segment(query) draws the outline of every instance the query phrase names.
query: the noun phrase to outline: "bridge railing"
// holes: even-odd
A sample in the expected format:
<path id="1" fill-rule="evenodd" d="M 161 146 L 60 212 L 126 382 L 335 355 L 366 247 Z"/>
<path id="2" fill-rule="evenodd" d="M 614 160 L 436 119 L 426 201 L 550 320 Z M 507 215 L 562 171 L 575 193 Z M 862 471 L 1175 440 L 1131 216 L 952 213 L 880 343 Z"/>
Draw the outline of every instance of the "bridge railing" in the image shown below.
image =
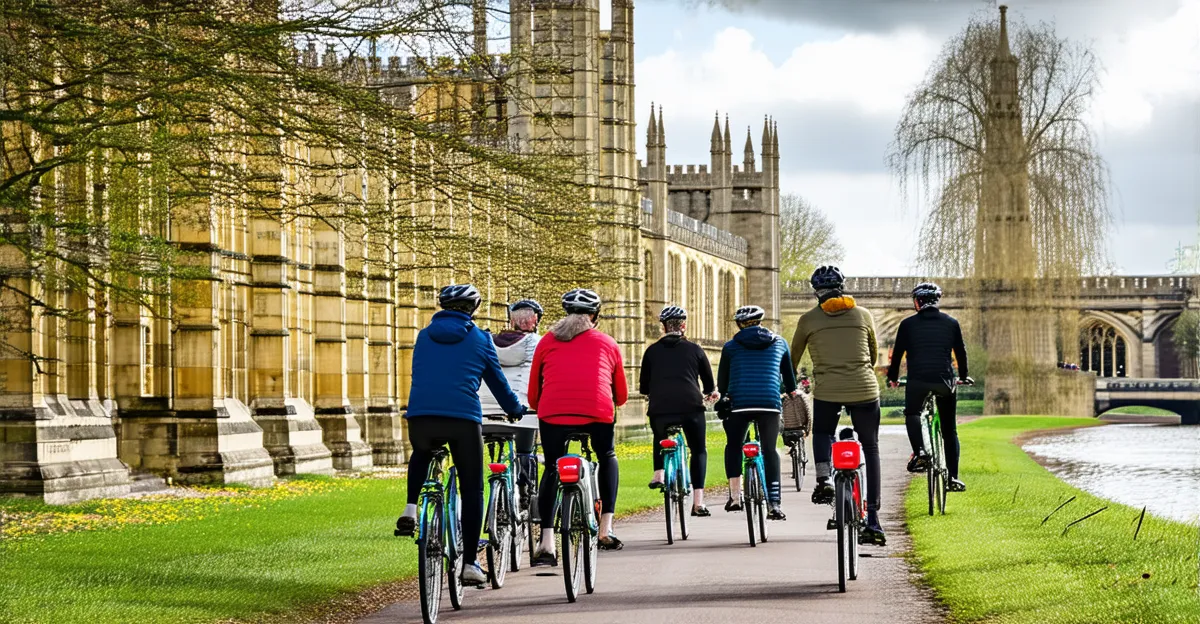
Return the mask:
<path id="1" fill-rule="evenodd" d="M 1200 276 L 1176 275 L 1156 276 L 1112 276 L 1080 278 L 1077 283 L 1071 284 L 1061 279 L 1049 279 L 1047 287 L 1075 290 L 1080 297 L 1106 297 L 1128 295 L 1167 297 L 1185 297 L 1195 294 L 1200 284 Z M 981 285 L 978 280 L 959 278 L 931 278 L 916 276 L 901 277 L 852 277 L 847 279 L 846 292 L 862 296 L 890 297 L 907 296 L 915 285 L 922 281 L 935 281 L 949 295 L 978 289 Z M 807 281 L 790 281 L 783 284 L 783 291 L 808 294 L 812 291 Z"/>

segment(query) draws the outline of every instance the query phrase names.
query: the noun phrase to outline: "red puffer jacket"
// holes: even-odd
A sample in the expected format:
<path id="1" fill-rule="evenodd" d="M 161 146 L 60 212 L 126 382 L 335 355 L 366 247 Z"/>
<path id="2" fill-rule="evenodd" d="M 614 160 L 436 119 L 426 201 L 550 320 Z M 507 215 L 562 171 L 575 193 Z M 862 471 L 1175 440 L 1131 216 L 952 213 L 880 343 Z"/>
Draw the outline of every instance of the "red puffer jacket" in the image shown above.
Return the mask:
<path id="1" fill-rule="evenodd" d="M 609 336 L 593 328 L 576 333 L 570 328 L 561 328 L 557 325 L 539 341 L 534 354 L 528 390 L 528 400 L 530 408 L 537 411 L 539 419 L 551 424 L 576 425 L 596 422 L 613 423 L 616 406 L 624 405 L 628 395 L 622 357 L 617 343 Z"/>

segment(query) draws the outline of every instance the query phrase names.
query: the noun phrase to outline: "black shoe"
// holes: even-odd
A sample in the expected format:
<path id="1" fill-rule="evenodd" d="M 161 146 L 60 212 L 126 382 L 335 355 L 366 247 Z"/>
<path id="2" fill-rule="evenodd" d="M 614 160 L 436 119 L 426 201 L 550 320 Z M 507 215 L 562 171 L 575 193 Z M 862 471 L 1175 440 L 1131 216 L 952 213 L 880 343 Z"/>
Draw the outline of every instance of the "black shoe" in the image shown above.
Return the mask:
<path id="1" fill-rule="evenodd" d="M 724 508 L 726 512 L 740 512 L 744 509 L 740 500 L 735 502 L 734 499 L 730 498 L 725 505 Z"/>
<path id="2" fill-rule="evenodd" d="M 542 551 L 535 553 L 530 567 L 557 567 L 558 563 L 557 555 Z"/>
<path id="3" fill-rule="evenodd" d="M 872 525 L 868 524 L 860 532 L 858 541 L 860 545 L 873 545 L 882 547 L 886 545 L 886 536 L 882 528 L 877 525 Z"/>
<path id="4" fill-rule="evenodd" d="M 652 481 L 648 484 L 649 489 L 656 490 L 662 489 L 664 487 L 664 483 L 660 481 Z"/>
<path id="5" fill-rule="evenodd" d="M 610 534 L 605 538 L 600 538 L 598 541 L 598 547 L 602 550 L 610 550 L 615 551 L 623 549 L 623 542 L 614 535 Z"/>
<path id="6" fill-rule="evenodd" d="M 786 520 L 786 515 L 782 512 L 780 503 L 776 502 L 772 502 L 768 504 L 767 519 L 771 520 L 784 521 Z"/>
<path id="7" fill-rule="evenodd" d="M 705 507 L 693 507 L 691 514 L 692 517 L 711 517 L 711 512 Z"/>
<path id="8" fill-rule="evenodd" d="M 396 523 L 396 528 L 394 532 L 394 536 L 411 537 L 415 535 L 416 525 L 416 518 L 405 516 L 401 516 Z"/>
<path id="9" fill-rule="evenodd" d="M 822 505 L 832 504 L 834 498 L 834 491 L 832 486 L 828 480 L 818 480 L 813 490 L 811 497 L 813 504 Z"/>
<path id="10" fill-rule="evenodd" d="M 950 492 L 966 492 L 966 485 L 960 480 L 956 478 L 950 478 L 946 488 Z"/>
<path id="11" fill-rule="evenodd" d="M 929 456 L 922 451 L 911 455 L 907 467 L 907 471 L 911 473 L 919 473 L 927 471 L 929 466 Z"/>

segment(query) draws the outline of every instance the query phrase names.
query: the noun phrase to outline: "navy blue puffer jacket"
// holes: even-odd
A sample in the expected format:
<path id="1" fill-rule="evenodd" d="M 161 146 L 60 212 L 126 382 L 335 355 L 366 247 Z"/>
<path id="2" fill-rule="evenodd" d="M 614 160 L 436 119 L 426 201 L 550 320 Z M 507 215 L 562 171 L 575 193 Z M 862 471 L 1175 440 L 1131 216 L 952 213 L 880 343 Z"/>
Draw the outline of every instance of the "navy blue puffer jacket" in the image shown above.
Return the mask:
<path id="1" fill-rule="evenodd" d="M 731 397 L 733 411 L 749 409 L 782 409 L 781 393 L 796 391 L 797 385 L 787 342 L 767 329 L 760 326 L 752 326 L 740 330 L 723 348 L 718 370 L 718 389 L 722 395 Z"/>

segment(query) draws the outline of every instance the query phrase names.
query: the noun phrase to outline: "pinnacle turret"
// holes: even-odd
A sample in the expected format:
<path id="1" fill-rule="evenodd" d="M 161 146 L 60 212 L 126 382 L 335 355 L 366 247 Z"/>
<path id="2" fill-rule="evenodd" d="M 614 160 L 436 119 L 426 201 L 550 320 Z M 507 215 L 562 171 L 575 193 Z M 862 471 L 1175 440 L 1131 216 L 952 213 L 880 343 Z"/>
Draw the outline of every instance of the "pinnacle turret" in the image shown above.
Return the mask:
<path id="1" fill-rule="evenodd" d="M 724 153 L 728 156 L 731 156 L 732 152 L 732 144 L 729 120 L 728 114 L 726 114 L 724 131 L 723 136 Z"/>
<path id="2" fill-rule="evenodd" d="M 658 121 L 658 146 L 662 148 L 666 148 L 665 131 L 665 119 L 661 105 L 659 105 L 658 112 L 659 112 Z"/>
<path id="3" fill-rule="evenodd" d="M 657 142 L 658 132 L 654 105 L 652 102 L 651 107 L 650 118 L 648 124 L 646 148 L 652 148 L 657 146 Z"/>
<path id="4" fill-rule="evenodd" d="M 764 116 L 764 123 L 761 142 L 762 142 L 763 156 L 764 161 L 767 161 L 773 154 L 773 143 L 771 135 L 771 123 L 769 117 Z"/>
<path id="5" fill-rule="evenodd" d="M 745 172 L 754 172 L 755 156 L 751 134 L 751 129 L 748 125 L 744 152 L 744 159 L 743 163 Z"/>
<path id="6" fill-rule="evenodd" d="M 723 149 L 719 113 L 715 114 L 714 124 L 710 139 L 710 153 L 721 153 Z"/>

